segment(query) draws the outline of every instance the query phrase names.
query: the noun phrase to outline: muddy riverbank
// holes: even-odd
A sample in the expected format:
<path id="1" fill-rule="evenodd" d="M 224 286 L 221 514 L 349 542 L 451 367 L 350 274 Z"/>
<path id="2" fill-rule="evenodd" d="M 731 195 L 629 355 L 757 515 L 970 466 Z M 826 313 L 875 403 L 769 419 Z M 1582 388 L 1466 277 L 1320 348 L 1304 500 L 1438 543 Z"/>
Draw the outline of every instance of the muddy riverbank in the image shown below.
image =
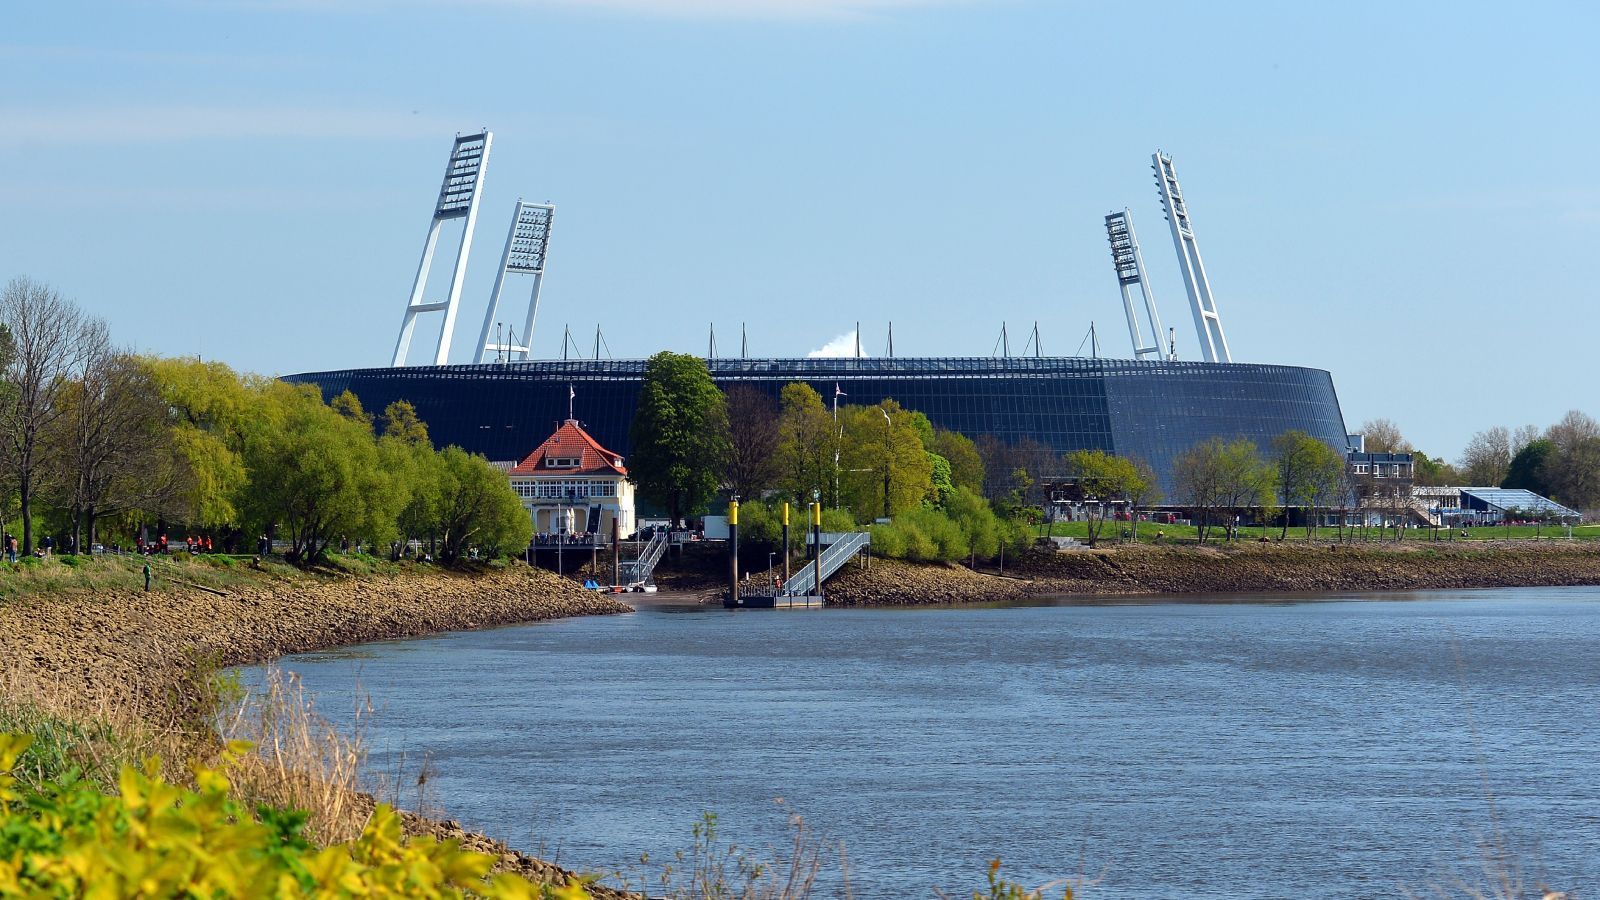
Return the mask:
<path id="1" fill-rule="evenodd" d="M 993 602 L 1042 595 L 1240 594 L 1393 591 L 1504 587 L 1600 585 L 1600 548 L 1584 542 L 1528 542 L 1464 543 L 1418 542 L 1395 544 L 1302 545 L 1242 543 L 1229 546 L 1132 546 L 1063 553 L 1034 552 L 1007 567 L 1005 578 L 976 573 L 961 566 L 874 560 L 869 568 L 851 565 L 828 583 L 830 600 L 840 605 L 903 605 Z"/>

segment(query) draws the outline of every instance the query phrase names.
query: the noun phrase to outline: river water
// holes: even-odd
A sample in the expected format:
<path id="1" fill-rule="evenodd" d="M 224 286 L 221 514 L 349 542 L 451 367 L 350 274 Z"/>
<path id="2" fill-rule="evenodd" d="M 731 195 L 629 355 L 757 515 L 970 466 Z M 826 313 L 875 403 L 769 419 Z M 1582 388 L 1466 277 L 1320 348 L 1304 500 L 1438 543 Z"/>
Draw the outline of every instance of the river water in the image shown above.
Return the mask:
<path id="1" fill-rule="evenodd" d="M 465 824 L 580 868 L 615 869 L 689 845 L 691 825 L 712 810 L 724 836 L 763 847 L 784 841 L 786 809 L 845 847 L 854 897 L 969 896 L 993 856 L 1023 882 L 1087 874 L 1093 897 L 1374 897 L 1483 881 L 1481 843 L 1500 835 L 1524 884 L 1595 890 L 1600 865 L 1600 588 L 1548 588 L 1211 602 L 863 610 L 729 611 L 648 602 L 636 613 L 391 642 L 285 659 L 337 722 L 368 695 L 378 711 L 368 733 L 376 771 L 413 773 L 428 756 L 428 800 Z"/>

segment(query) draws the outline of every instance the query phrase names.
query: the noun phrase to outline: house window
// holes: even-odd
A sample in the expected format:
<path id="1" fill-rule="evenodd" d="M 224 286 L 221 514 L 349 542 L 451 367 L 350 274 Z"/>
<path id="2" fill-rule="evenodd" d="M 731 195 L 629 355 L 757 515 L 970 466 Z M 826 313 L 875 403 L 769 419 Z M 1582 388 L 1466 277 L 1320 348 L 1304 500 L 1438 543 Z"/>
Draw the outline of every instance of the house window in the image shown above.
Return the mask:
<path id="1" fill-rule="evenodd" d="M 578 466 L 580 462 L 578 458 L 566 457 L 547 457 L 546 460 L 547 467 L 554 468 L 574 468 Z"/>

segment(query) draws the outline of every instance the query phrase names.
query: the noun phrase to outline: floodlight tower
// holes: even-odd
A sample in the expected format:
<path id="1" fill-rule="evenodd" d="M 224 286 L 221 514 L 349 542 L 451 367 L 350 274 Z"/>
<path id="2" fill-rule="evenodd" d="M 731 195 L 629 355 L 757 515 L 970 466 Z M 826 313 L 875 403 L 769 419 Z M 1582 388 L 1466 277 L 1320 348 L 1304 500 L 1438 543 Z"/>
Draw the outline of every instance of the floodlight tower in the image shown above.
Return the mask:
<path id="1" fill-rule="evenodd" d="M 1162 351 L 1160 340 L 1161 324 L 1135 232 L 1130 211 L 1126 210 L 1106 215 L 1105 220 L 1115 271 L 1120 287 L 1134 353 L 1137 359 L 1160 358 Z M 1133 297 L 1130 288 L 1138 284 L 1151 334 L 1151 341 L 1147 346 L 1143 339 Z"/>
<path id="2" fill-rule="evenodd" d="M 1190 299 L 1202 351 L 1206 360 L 1213 362 L 1231 362 L 1231 357 L 1194 234 L 1189 216 L 1170 156 L 1157 151 L 1152 157 L 1157 185 L 1171 230 L 1187 292 Z"/>
<path id="3" fill-rule="evenodd" d="M 483 364 L 490 353 L 505 353 L 507 360 L 515 352 L 521 360 L 529 359 L 554 213 L 554 205 L 531 203 L 518 199 L 480 337 L 476 361 Z M 504 342 L 491 341 L 490 336 L 494 325 L 505 280 L 508 274 L 532 275 L 532 285 L 521 343 L 516 343 L 515 336 Z"/>
<path id="4" fill-rule="evenodd" d="M 405 364 L 417 316 L 426 312 L 444 311 L 444 318 L 434 359 L 434 365 L 446 365 L 474 230 L 493 134 L 486 130 L 472 135 L 457 135 L 451 152 L 397 343 L 392 366 L 399 367 Z M 458 218 L 465 219 L 449 291 L 446 300 L 425 302 L 422 298 L 442 222 Z"/>

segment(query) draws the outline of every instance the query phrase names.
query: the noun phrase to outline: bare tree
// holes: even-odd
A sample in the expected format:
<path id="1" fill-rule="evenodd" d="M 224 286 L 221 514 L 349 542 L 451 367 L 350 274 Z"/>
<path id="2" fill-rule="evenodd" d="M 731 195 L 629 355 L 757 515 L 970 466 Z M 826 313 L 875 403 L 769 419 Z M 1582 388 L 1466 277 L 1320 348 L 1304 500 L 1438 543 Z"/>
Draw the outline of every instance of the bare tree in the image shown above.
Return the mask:
<path id="1" fill-rule="evenodd" d="M 1398 425 L 1390 419 L 1384 418 L 1367 420 L 1360 428 L 1364 439 L 1364 448 L 1368 453 L 1410 452 L 1414 448 L 1403 436 Z"/>
<path id="2" fill-rule="evenodd" d="M 1474 434 L 1463 451 L 1460 461 L 1460 466 L 1467 481 L 1472 485 L 1489 486 L 1499 486 L 1505 479 L 1513 456 L 1520 447 L 1514 448 L 1511 432 L 1505 426 L 1495 426 Z"/>
<path id="3" fill-rule="evenodd" d="M 178 464 L 164 425 L 165 410 L 156 384 L 136 359 L 113 348 L 103 322 L 94 319 L 84 324 L 80 339 L 83 349 L 79 370 L 61 397 L 63 412 L 49 431 L 50 466 L 62 506 L 71 513 L 73 550 L 80 550 L 85 536 L 91 544 L 97 539 L 96 522 L 99 517 L 137 508 L 166 512 L 184 483 L 186 468 Z"/>
<path id="4" fill-rule="evenodd" d="M 17 276 L 0 293 L 0 317 L 12 334 L 14 353 L 4 375 L 10 387 L 0 406 L 0 448 L 13 475 L 19 495 L 23 553 L 33 552 L 33 503 L 45 461 L 40 457 L 45 436 L 64 412 L 62 396 L 71 387 L 71 375 L 80 369 L 84 351 L 84 318 L 77 306 L 46 285 Z"/>
<path id="5" fill-rule="evenodd" d="M 1542 431 L 1537 426 L 1529 424 L 1517 427 L 1511 435 L 1510 450 L 1513 457 L 1519 452 L 1530 444 L 1542 437 Z"/>
<path id="6" fill-rule="evenodd" d="M 779 476 L 778 449 L 780 434 L 778 404 L 767 394 L 754 387 L 740 384 L 725 392 L 729 433 L 729 451 L 724 481 L 734 493 L 752 499 L 760 492 L 773 487 Z"/>
<path id="7" fill-rule="evenodd" d="M 1552 448 L 1542 467 L 1544 476 L 1556 498 L 1569 507 L 1580 510 L 1589 509 L 1600 503 L 1600 422 L 1579 410 L 1571 410 L 1547 430 L 1546 437 Z"/>

